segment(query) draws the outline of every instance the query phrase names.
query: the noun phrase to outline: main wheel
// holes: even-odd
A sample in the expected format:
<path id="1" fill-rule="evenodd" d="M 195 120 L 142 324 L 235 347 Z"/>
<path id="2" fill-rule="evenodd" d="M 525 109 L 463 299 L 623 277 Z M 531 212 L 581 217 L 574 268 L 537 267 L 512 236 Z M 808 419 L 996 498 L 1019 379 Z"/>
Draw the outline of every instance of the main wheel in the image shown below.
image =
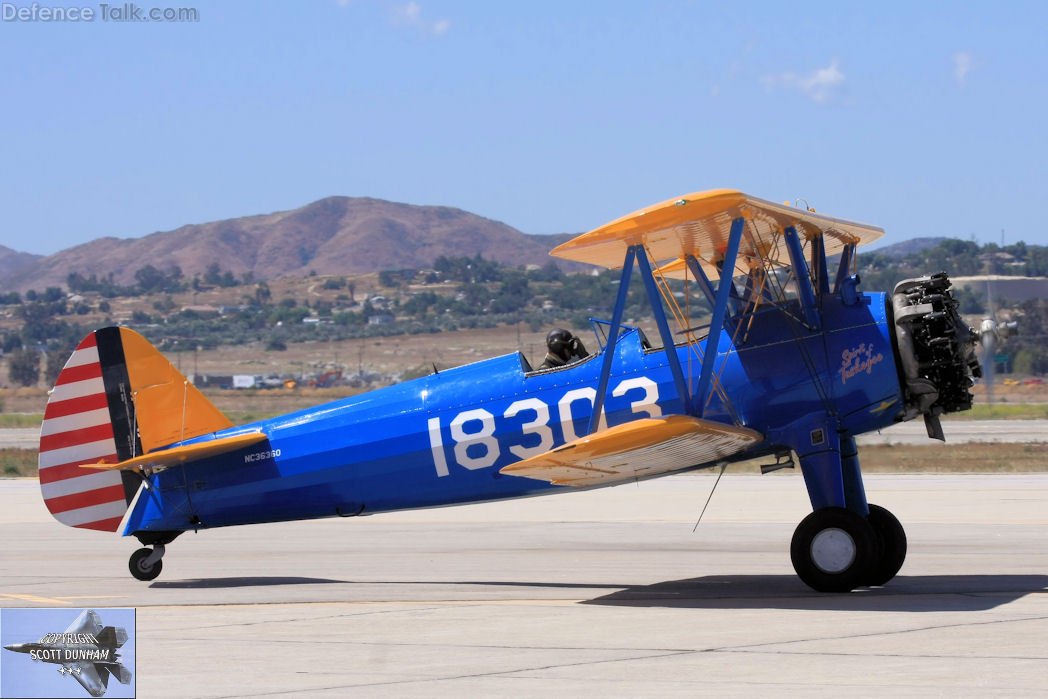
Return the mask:
<path id="1" fill-rule="evenodd" d="M 888 509 L 870 503 L 867 520 L 875 533 L 878 543 L 878 554 L 875 558 L 866 582 L 867 585 L 876 586 L 884 585 L 896 575 L 902 566 L 907 553 L 907 541 L 904 529 L 896 517 Z"/>
<path id="2" fill-rule="evenodd" d="M 848 592 L 859 586 L 868 584 L 872 564 L 878 551 L 877 543 L 873 529 L 864 517 L 844 508 L 826 507 L 815 511 L 802 520 L 795 531 L 791 546 L 791 558 L 795 569 L 801 580 L 816 591 L 825 592 Z"/>
<path id="3" fill-rule="evenodd" d="M 162 560 L 158 559 L 150 566 L 145 565 L 145 560 L 152 555 L 153 550 L 149 548 L 140 548 L 131 555 L 129 562 L 129 569 L 131 573 L 136 579 L 144 581 L 149 581 L 158 577 L 162 569 Z"/>

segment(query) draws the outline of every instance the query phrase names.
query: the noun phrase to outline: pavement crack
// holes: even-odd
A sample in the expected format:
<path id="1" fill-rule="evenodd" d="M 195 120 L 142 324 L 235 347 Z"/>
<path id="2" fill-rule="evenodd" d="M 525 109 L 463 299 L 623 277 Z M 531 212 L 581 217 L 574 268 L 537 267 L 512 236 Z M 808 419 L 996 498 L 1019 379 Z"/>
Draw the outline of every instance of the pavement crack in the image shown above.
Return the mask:
<path id="1" fill-rule="evenodd" d="M 806 638 L 729 646 L 711 648 L 710 651 L 732 651 L 804 643 L 824 641 L 851 640 L 883 636 L 902 635 L 920 632 L 973 627 L 1048 620 L 1048 616 L 1036 616 L 1008 619 L 1000 619 L 985 621 L 930 625 L 911 628 L 851 634 Z"/>
<path id="2" fill-rule="evenodd" d="M 684 650 L 662 653 L 638 655 L 627 657 L 540 665 L 511 669 L 423 678 L 416 678 L 375 682 L 338 684 L 321 687 L 309 687 L 309 692 L 358 689 L 373 687 L 385 687 L 410 684 L 453 681 L 460 680 L 513 675 L 521 673 L 624 662 L 639 660 L 658 659 L 693 654 L 702 651 Z M 246 696 L 262 696 L 301 695 L 302 689 L 293 689 L 259 693 L 227 695 L 211 699 L 239 699 Z"/>

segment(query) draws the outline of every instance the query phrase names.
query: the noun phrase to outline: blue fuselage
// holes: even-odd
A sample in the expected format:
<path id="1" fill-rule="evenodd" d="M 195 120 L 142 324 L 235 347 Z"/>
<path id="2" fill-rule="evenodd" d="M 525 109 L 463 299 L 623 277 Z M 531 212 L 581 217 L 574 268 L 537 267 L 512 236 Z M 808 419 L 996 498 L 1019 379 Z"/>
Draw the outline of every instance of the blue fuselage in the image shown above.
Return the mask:
<path id="1" fill-rule="evenodd" d="M 251 523 L 379 512 L 521 496 L 564 489 L 541 481 L 499 474 L 503 467 L 586 434 L 598 383 L 602 352 L 564 369 L 529 373 L 517 352 L 279 417 L 209 435 L 197 441 L 263 430 L 270 442 L 162 471 L 149 477 L 149 486 L 138 498 L 123 533 L 182 530 Z M 883 294 L 860 294 L 857 303 L 846 306 L 838 296 L 825 296 L 821 305 L 822 331 L 810 331 L 777 307 L 763 312 L 759 322 L 730 322 L 721 337 L 715 368 L 718 378 L 702 416 L 708 419 L 741 423 L 765 435 L 764 441 L 736 458 L 741 459 L 790 447 L 777 437 L 805 414 L 829 411 L 851 435 L 879 429 L 896 421 L 903 404 Z M 631 328 L 618 341 L 604 405 L 607 425 L 684 411 L 664 349 L 644 349 L 639 331 Z M 690 386 L 695 387 L 701 367 L 700 355 L 686 343 L 675 347 Z M 701 466 L 682 462 L 681 469 Z"/>

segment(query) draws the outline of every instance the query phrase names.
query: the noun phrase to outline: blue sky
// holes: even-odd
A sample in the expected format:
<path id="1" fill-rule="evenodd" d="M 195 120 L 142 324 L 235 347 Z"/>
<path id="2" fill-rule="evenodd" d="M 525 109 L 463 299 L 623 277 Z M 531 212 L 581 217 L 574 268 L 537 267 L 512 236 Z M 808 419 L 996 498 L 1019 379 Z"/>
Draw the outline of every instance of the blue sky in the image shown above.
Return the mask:
<path id="1" fill-rule="evenodd" d="M 460 207 L 531 233 L 580 232 L 659 200 L 698 190 L 729 186 L 775 201 L 803 198 L 821 212 L 881 225 L 889 243 L 917 236 L 949 235 L 980 240 L 1048 244 L 1048 230 L 1026 215 L 1048 185 L 1048 52 L 1044 47 L 1048 5 L 1036 2 L 999 3 L 530 2 L 526 3 L 375 0 L 245 3 L 176 1 L 171 6 L 197 8 L 200 21 L 187 23 L 0 22 L 0 160 L 0 245 L 44 255 L 104 235 L 135 237 L 192 223 L 293 208 L 333 194 Z"/>
<path id="2" fill-rule="evenodd" d="M 74 677 L 59 675 L 59 664 L 31 660 L 29 655 L 0 648 L 0 697 L 91 697 Z M 37 641 L 48 633 L 64 633 L 84 610 L 71 608 L 56 609 L 46 608 L 9 608 L 0 611 L 0 645 Z M 135 648 L 136 644 L 135 610 L 128 608 L 110 609 L 96 608 L 103 625 L 122 627 L 128 632 L 128 640 L 120 649 L 120 662 L 132 672 L 132 681 L 126 686 L 111 676 L 105 696 L 110 699 L 135 696 L 136 678 Z"/>

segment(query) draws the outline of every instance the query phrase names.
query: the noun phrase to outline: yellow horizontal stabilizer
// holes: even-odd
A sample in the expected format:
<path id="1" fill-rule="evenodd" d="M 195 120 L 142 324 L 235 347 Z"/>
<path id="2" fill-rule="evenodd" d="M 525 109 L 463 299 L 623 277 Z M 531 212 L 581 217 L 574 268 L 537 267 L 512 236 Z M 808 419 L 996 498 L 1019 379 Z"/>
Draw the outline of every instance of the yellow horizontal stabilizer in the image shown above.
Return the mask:
<path id="1" fill-rule="evenodd" d="M 576 440 L 545 453 L 502 468 L 500 473 L 546 481 L 556 485 L 583 486 L 612 484 L 713 462 L 739 452 L 760 441 L 763 435 L 753 430 L 682 415 L 641 419 L 606 429 Z"/>
<path id="2" fill-rule="evenodd" d="M 175 447 L 145 454 L 117 463 L 82 464 L 82 467 L 109 470 L 136 470 L 147 469 L 155 471 L 184 463 L 233 451 L 267 440 L 267 435 L 261 432 L 257 432 Z"/>
<path id="3" fill-rule="evenodd" d="M 660 262 L 692 255 L 699 258 L 707 272 L 716 274 L 715 263 L 724 257 L 732 220 L 741 217 L 747 220 L 740 248 L 740 264 L 747 258 L 778 260 L 789 260 L 780 232 L 786 227 L 794 226 L 802 240 L 823 236 L 827 257 L 840 253 L 847 244 L 863 245 L 879 239 L 885 233 L 880 227 L 824 216 L 810 211 L 760 199 L 735 190 L 722 189 L 693 193 L 662 202 L 630 214 L 568 241 L 551 251 L 552 256 L 612 268 L 622 267 L 627 247 L 638 244 L 645 245 L 653 261 Z"/>

